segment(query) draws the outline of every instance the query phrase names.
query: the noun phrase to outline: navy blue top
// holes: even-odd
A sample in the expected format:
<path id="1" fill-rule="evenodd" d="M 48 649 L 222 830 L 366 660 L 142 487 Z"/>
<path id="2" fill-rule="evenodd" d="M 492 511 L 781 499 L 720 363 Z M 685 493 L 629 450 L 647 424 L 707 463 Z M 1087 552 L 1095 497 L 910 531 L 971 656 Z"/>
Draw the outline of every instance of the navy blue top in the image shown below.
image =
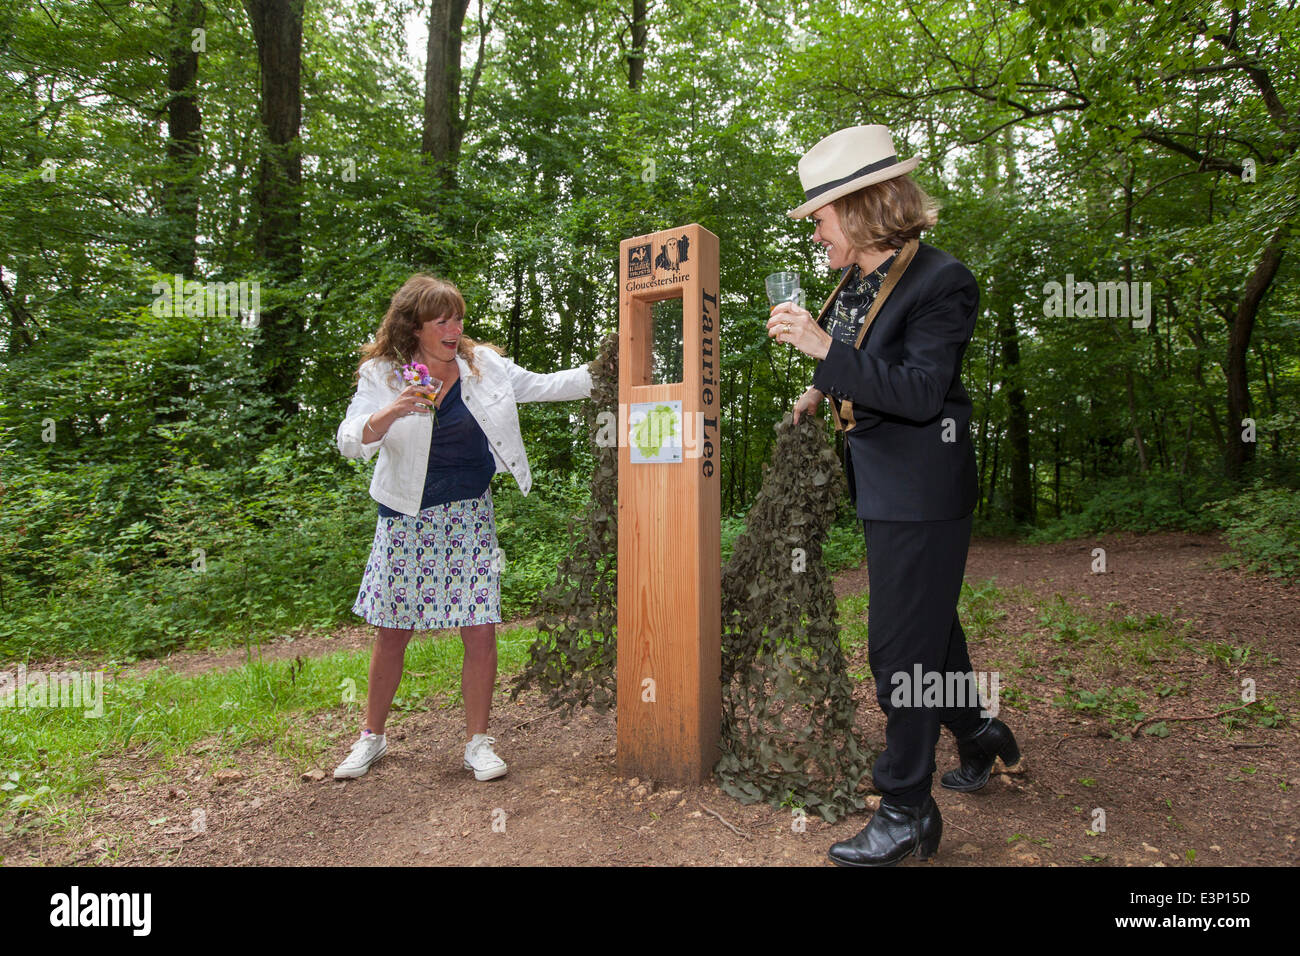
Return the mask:
<path id="1" fill-rule="evenodd" d="M 460 382 L 459 378 L 448 391 L 437 411 L 429 452 L 425 483 L 421 503 L 421 511 L 458 500 L 476 498 L 485 493 L 496 470 L 496 464 L 486 436 L 461 399 Z M 379 503 L 379 515 L 383 517 L 398 517 L 402 514 Z"/>

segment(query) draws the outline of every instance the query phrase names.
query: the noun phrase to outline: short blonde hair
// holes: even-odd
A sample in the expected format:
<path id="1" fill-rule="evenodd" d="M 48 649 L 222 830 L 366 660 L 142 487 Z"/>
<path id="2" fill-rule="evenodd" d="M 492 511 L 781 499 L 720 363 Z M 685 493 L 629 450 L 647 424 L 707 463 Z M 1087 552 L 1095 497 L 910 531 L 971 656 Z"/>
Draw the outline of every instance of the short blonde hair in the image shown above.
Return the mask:
<path id="1" fill-rule="evenodd" d="M 936 225 L 939 205 L 909 176 L 904 174 L 861 189 L 832 201 L 844 235 L 857 250 L 864 250 L 885 246 L 897 249 Z"/>

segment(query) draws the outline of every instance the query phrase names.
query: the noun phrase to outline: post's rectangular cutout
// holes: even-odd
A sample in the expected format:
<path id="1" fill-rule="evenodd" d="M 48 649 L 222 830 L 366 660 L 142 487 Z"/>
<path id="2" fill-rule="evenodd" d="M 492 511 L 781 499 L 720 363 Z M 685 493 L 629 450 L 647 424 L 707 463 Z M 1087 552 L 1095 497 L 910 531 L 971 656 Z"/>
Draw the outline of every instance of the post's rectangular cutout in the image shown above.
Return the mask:
<path id="1" fill-rule="evenodd" d="M 656 300 L 650 305 L 651 339 L 651 384 L 681 384 L 683 377 L 683 303 L 680 297 Z"/>

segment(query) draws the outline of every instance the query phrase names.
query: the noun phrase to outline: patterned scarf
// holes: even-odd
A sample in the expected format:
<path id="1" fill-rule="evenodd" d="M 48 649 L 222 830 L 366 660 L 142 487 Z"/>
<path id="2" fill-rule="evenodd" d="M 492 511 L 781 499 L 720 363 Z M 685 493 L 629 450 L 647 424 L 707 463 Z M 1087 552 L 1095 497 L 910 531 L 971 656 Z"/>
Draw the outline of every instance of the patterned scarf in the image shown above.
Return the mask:
<path id="1" fill-rule="evenodd" d="M 824 319 L 822 328 L 836 340 L 855 345 L 858 334 L 889 269 L 897 258 L 897 252 L 869 274 L 863 275 L 859 266 L 855 264 L 850 276 Z"/>

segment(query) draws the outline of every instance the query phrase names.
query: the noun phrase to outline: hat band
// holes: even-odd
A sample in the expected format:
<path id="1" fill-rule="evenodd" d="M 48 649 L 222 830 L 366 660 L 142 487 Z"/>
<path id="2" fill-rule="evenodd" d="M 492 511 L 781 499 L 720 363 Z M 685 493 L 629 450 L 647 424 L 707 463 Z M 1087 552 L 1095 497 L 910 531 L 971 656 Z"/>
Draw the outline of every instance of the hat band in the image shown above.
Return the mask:
<path id="1" fill-rule="evenodd" d="M 805 191 L 805 201 L 810 200 L 853 180 L 892 165 L 896 165 L 898 161 L 896 153 L 892 155 L 863 167 L 839 179 L 834 180 Z"/>

